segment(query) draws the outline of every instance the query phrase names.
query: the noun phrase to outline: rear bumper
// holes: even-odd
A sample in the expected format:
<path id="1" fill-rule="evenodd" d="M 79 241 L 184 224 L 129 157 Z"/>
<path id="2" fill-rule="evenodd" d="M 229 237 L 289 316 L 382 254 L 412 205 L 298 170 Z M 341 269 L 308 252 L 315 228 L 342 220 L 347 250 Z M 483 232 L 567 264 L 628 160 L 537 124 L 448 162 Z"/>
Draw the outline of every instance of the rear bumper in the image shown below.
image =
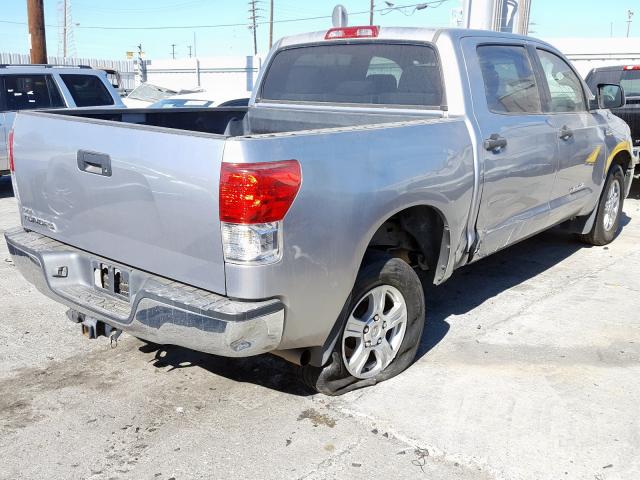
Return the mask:
<path id="1" fill-rule="evenodd" d="M 173 344 L 208 353 L 231 357 L 251 356 L 275 350 L 281 341 L 284 323 L 284 305 L 277 299 L 247 302 L 239 301 L 182 284 L 104 259 L 33 232 L 20 228 L 5 232 L 5 239 L 15 264 L 25 278 L 44 294 L 72 309 L 143 339 L 160 344 Z M 115 294 L 94 286 L 94 265 L 103 263 L 128 273 L 129 297 Z"/>

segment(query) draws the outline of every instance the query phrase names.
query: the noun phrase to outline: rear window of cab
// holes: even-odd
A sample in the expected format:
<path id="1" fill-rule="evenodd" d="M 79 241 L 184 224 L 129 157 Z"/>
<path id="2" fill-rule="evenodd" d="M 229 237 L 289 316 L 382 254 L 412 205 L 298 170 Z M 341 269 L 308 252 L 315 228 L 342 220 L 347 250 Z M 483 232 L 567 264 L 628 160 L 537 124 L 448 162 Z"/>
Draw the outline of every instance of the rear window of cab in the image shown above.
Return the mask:
<path id="1" fill-rule="evenodd" d="M 429 45 L 364 43 L 338 44 L 295 47 L 279 51 L 272 61 L 265 76 L 259 97 L 259 101 L 271 101 L 387 105 L 440 108 L 443 102 L 443 92 L 440 67 L 435 50 Z"/>

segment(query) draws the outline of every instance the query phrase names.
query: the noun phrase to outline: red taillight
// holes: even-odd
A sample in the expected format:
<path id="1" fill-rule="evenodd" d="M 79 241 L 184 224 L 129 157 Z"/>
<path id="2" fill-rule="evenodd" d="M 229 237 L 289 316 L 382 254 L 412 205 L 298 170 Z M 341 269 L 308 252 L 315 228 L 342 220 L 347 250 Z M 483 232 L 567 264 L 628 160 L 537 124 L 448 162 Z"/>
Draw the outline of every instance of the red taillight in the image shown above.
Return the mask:
<path id="1" fill-rule="evenodd" d="M 626 70 L 640 70 L 640 65 L 627 65 L 623 67 L 625 71 Z"/>
<path id="2" fill-rule="evenodd" d="M 13 144 L 14 134 L 13 129 L 9 131 L 8 137 L 7 148 L 8 152 L 9 168 L 12 173 L 15 171 L 14 159 L 13 148 Z"/>
<path id="3" fill-rule="evenodd" d="M 339 27 L 328 30 L 325 36 L 325 40 L 336 39 L 363 38 L 373 38 L 378 36 L 379 32 L 379 26 L 355 26 L 353 27 Z"/>
<path id="4" fill-rule="evenodd" d="M 283 219 L 294 200 L 301 184 L 301 172 L 299 163 L 295 160 L 259 163 L 223 163 L 221 168 L 220 185 L 220 220 L 224 222 L 246 224 L 263 223 L 277 221 Z"/>

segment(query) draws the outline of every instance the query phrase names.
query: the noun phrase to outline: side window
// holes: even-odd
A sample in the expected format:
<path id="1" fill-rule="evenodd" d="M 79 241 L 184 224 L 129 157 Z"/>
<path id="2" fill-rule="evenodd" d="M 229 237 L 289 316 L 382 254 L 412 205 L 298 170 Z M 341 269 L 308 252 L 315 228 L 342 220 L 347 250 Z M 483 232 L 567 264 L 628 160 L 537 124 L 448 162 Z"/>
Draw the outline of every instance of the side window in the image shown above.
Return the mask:
<path id="1" fill-rule="evenodd" d="M 51 80 L 48 75 L 6 75 L 4 78 L 4 94 L 7 110 L 19 110 L 45 108 L 64 106 L 59 93 L 55 87 L 50 91 L 49 87 Z"/>
<path id="2" fill-rule="evenodd" d="M 558 56 L 547 51 L 538 49 L 537 51 L 548 87 L 550 95 L 550 103 L 547 109 L 552 112 L 574 112 L 585 111 L 586 107 L 582 85 L 578 77 L 564 60 Z"/>
<path id="3" fill-rule="evenodd" d="M 499 45 L 487 45 L 476 48 L 482 72 L 486 97 L 489 109 L 493 112 L 502 113 L 540 113 L 542 109 L 539 91 L 533 71 L 526 49 L 521 46 Z"/>
<path id="4" fill-rule="evenodd" d="M 366 75 L 366 80 L 372 81 L 375 84 L 377 92 L 393 92 L 397 90 L 398 83 L 402 75 L 402 69 L 395 61 L 383 57 L 375 56 L 371 58 Z"/>
<path id="5" fill-rule="evenodd" d="M 78 107 L 100 106 L 107 105 L 113 105 L 114 101 L 111 95 L 99 77 L 95 75 L 69 74 L 61 74 L 60 76 L 69 90 L 74 101 Z"/>
<path id="6" fill-rule="evenodd" d="M 51 102 L 51 107 L 64 107 L 66 106 L 54 79 L 50 75 L 46 75 L 46 79 L 49 91 Z"/>

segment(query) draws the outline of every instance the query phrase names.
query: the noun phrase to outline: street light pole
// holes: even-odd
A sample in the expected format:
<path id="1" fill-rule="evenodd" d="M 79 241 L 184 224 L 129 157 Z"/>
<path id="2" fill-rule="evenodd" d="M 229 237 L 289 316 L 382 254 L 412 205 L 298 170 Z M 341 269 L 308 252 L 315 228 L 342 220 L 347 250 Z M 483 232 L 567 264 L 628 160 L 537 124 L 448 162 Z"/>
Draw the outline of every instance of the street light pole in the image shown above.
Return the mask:
<path id="1" fill-rule="evenodd" d="M 634 13 L 632 10 L 628 10 L 627 15 L 628 20 L 627 21 L 627 28 L 626 37 L 628 38 L 630 34 L 630 29 L 632 21 L 632 16 L 633 18 Z"/>
<path id="2" fill-rule="evenodd" d="M 373 25 L 374 13 L 375 3 L 374 5 L 374 0 L 370 0 L 370 19 L 369 24 L 372 25 Z"/>

